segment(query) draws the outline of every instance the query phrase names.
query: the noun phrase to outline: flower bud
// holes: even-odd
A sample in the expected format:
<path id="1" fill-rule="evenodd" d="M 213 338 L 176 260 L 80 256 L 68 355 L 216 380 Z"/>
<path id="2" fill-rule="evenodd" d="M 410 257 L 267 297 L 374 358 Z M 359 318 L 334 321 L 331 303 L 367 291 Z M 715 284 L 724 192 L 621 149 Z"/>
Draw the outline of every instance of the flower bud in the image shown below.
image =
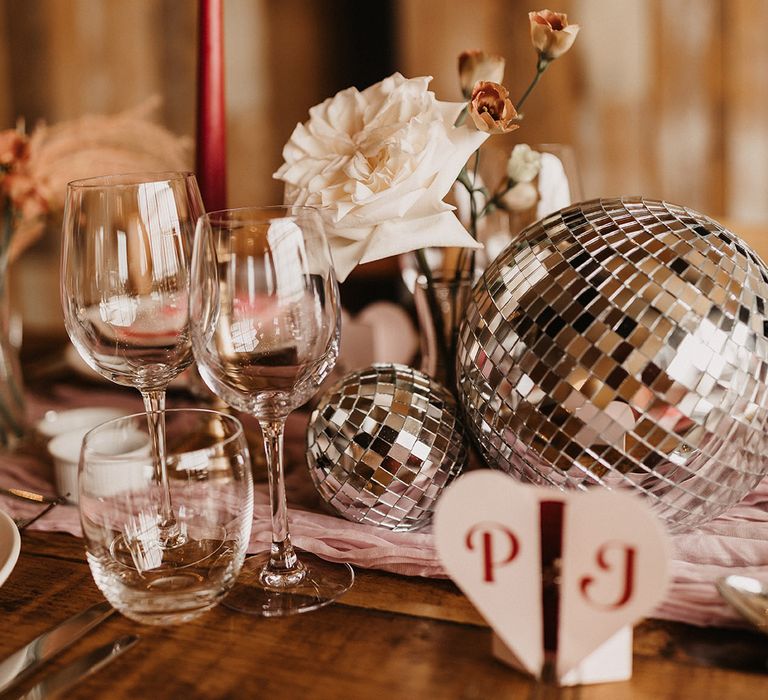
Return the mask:
<path id="1" fill-rule="evenodd" d="M 471 95 L 475 84 L 479 81 L 486 81 L 500 83 L 503 79 L 505 64 L 505 60 L 501 55 L 489 54 L 479 50 L 469 50 L 461 53 L 458 60 L 460 84 L 463 96 L 468 99 Z"/>
<path id="2" fill-rule="evenodd" d="M 469 114 L 476 128 L 480 131 L 492 134 L 509 133 L 520 126 L 514 122 L 518 115 L 509 97 L 508 91 L 504 86 L 493 82 L 481 81 L 476 83 L 471 95 L 471 100 L 469 104 Z"/>
<path id="3" fill-rule="evenodd" d="M 532 44 L 542 58 L 546 61 L 554 60 L 569 50 L 573 44 L 580 29 L 579 25 L 568 25 L 567 14 L 554 12 L 545 9 L 537 12 L 529 12 L 530 30 Z"/>
<path id="4" fill-rule="evenodd" d="M 513 149 L 507 164 L 507 175 L 509 180 L 515 183 L 527 183 L 532 181 L 539 173 L 541 166 L 541 154 L 531 149 L 529 145 L 525 144 L 517 144 Z"/>

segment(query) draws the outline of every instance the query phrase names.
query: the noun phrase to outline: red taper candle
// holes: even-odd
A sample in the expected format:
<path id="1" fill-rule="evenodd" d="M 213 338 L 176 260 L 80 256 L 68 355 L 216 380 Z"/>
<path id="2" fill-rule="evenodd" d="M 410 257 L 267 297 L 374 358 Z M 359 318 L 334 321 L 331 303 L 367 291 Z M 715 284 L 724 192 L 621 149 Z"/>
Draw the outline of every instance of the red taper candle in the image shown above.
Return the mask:
<path id="1" fill-rule="evenodd" d="M 199 9 L 198 100 L 196 154 L 196 172 L 204 204 L 209 212 L 226 208 L 227 195 L 226 182 L 226 117 L 224 71 L 224 47 L 223 0 L 200 0 Z"/>

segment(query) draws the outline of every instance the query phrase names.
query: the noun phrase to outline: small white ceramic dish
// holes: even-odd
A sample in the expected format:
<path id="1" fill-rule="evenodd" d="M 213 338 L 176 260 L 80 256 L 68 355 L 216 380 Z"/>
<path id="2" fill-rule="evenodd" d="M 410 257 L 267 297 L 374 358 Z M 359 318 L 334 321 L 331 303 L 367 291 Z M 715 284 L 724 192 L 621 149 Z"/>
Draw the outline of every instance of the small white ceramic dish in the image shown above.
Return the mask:
<path id="1" fill-rule="evenodd" d="M 17 528 L 10 516 L 0 510 L 0 585 L 1 587 L 10 574 L 14 567 L 18 558 L 20 550 L 20 536 Z"/>
<path id="2" fill-rule="evenodd" d="M 92 428 L 112 419 L 127 415 L 131 412 L 124 409 L 105 407 L 83 407 L 62 411 L 49 410 L 36 426 L 38 432 L 47 443 L 48 450 L 54 461 L 54 474 L 57 494 L 66 497 L 70 503 L 77 503 L 77 468 L 83 436 Z"/>
<path id="3" fill-rule="evenodd" d="M 111 419 L 127 415 L 132 412 L 122 409 L 103 407 L 83 407 L 63 411 L 49 410 L 36 425 L 37 432 L 45 439 L 50 439 L 65 433 L 75 431 L 85 431 Z"/>
<path id="4" fill-rule="evenodd" d="M 53 438 L 48 444 L 48 450 L 53 459 L 56 493 L 67 498 L 69 503 L 77 503 L 77 477 L 79 457 L 83 438 L 90 428 L 82 428 L 62 433 Z"/>
<path id="5" fill-rule="evenodd" d="M 53 460 L 56 491 L 59 495 L 65 496 L 70 503 L 78 503 L 78 467 L 83 438 L 92 427 L 62 433 L 53 438 L 48 444 L 48 450 Z M 105 466 L 99 495 L 107 496 L 150 479 L 153 472 L 149 439 L 145 433 L 136 430 L 135 449 L 127 455 L 137 457 L 136 464 L 122 464 Z"/>

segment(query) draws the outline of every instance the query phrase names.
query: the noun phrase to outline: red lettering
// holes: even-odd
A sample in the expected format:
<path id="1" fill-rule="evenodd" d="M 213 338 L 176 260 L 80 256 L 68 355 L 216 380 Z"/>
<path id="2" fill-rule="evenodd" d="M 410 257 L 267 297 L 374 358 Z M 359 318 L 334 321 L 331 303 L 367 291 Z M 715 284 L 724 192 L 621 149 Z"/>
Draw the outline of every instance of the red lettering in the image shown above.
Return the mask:
<path id="1" fill-rule="evenodd" d="M 634 547 L 615 542 L 608 542 L 599 549 L 596 558 L 596 563 L 601 570 L 609 572 L 613 569 L 606 556 L 610 550 L 618 550 L 623 552 L 623 580 L 621 584 L 621 593 L 615 601 L 607 603 L 594 600 L 591 596 L 589 590 L 595 582 L 595 576 L 584 576 L 580 581 L 580 590 L 583 597 L 595 607 L 612 610 L 620 608 L 626 604 L 632 597 L 635 583 L 636 551 Z"/>
<path id="2" fill-rule="evenodd" d="M 519 543 L 514 533 L 499 523 L 489 523 L 476 524 L 466 533 L 465 544 L 470 551 L 474 551 L 478 545 L 477 541 L 479 538 L 479 548 L 482 554 L 483 580 L 489 583 L 495 582 L 494 571 L 497 567 L 503 566 L 513 561 L 519 552 Z M 495 556 L 494 542 L 499 539 L 494 537 L 494 531 L 498 532 L 505 536 L 508 544 L 508 551 L 501 559 Z"/>

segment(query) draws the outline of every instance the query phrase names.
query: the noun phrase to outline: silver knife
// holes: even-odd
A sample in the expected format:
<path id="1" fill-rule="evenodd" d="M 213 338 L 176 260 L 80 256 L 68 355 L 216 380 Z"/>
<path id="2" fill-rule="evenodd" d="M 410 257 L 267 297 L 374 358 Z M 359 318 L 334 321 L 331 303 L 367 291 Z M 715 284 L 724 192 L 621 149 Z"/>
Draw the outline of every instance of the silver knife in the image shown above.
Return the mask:
<path id="1" fill-rule="evenodd" d="M 66 620 L 47 632 L 42 634 L 15 652 L 0 663 L 0 692 L 14 685 L 34 671 L 43 663 L 70 645 L 91 629 L 109 617 L 114 611 L 110 604 L 104 601 Z"/>
<path id="2" fill-rule="evenodd" d="M 80 657 L 58 670 L 51 673 L 26 693 L 20 696 L 17 700 L 46 700 L 58 696 L 81 680 L 94 673 L 129 649 L 140 639 L 137 635 L 123 636 Z"/>

